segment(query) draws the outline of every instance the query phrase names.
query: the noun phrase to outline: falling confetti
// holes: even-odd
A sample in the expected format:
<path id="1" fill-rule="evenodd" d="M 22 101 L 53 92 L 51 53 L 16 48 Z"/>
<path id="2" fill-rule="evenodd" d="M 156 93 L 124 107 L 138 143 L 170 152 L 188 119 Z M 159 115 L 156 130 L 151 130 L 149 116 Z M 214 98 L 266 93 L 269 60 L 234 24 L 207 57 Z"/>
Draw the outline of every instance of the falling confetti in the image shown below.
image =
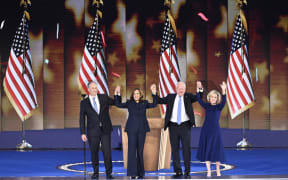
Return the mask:
<path id="1" fill-rule="evenodd" d="M 201 19 L 207 22 L 208 20 L 208 19 L 203 13 L 199 12 L 197 15 L 201 17 Z"/>
<path id="2" fill-rule="evenodd" d="M 118 78 L 120 78 L 120 75 L 118 73 L 112 72 L 112 75 Z"/>
<path id="3" fill-rule="evenodd" d="M 59 37 L 59 23 L 57 23 L 56 36 L 57 41 Z"/>
<path id="4" fill-rule="evenodd" d="M 104 48 L 105 46 L 106 48 L 106 44 L 104 36 L 102 31 L 101 30 L 101 35 Z"/>
<path id="5" fill-rule="evenodd" d="M 4 26 L 5 21 L 4 19 L 1 23 L 0 29 L 2 30 Z"/>
<path id="6" fill-rule="evenodd" d="M 258 70 L 256 66 L 256 82 L 258 82 Z"/>
<path id="7" fill-rule="evenodd" d="M 194 74 L 198 74 L 198 72 L 194 66 L 193 65 L 189 65 L 189 66 L 190 72 L 191 70 Z"/>

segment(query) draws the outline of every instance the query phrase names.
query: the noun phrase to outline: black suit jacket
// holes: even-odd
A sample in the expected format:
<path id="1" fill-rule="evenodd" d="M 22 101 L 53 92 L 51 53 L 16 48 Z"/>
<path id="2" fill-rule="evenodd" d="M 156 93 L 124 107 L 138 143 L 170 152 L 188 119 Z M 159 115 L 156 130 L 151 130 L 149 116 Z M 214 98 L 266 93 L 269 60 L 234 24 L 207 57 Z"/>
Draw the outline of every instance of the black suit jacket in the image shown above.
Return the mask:
<path id="1" fill-rule="evenodd" d="M 99 129 L 100 131 L 100 121 L 101 123 L 103 132 L 108 133 L 112 131 L 112 123 L 109 114 L 109 107 L 110 105 L 114 105 L 114 100 L 107 95 L 103 94 L 99 94 L 96 96 L 98 96 L 100 107 L 100 111 L 99 116 L 96 112 L 92 106 L 89 97 L 86 98 L 81 101 L 80 106 L 80 128 L 81 134 L 85 134 L 85 118 L 87 118 L 87 135 L 90 136 L 99 136 L 100 134 Z"/>
<path id="2" fill-rule="evenodd" d="M 166 97 L 162 98 L 158 97 L 158 104 L 167 104 L 165 119 L 164 130 L 166 130 L 169 124 L 172 114 L 174 103 L 175 99 L 177 94 L 168 94 Z M 195 120 L 193 108 L 192 103 L 197 101 L 197 96 L 191 93 L 185 93 L 183 99 L 184 97 L 184 104 L 186 113 L 189 119 L 189 125 L 192 126 L 190 127 L 195 126 Z M 202 97 L 202 93 L 200 93 L 201 98 Z"/>

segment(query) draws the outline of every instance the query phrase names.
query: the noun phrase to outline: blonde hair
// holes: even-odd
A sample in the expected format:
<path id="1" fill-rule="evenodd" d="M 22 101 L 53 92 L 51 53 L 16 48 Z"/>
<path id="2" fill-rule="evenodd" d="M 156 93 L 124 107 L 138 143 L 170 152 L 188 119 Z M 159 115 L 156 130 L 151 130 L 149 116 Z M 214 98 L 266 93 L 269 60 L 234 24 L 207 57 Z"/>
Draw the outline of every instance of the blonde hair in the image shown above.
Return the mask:
<path id="1" fill-rule="evenodd" d="M 211 90 L 207 95 L 207 100 L 210 104 L 210 96 L 211 98 L 212 94 L 216 94 L 217 96 L 217 100 L 216 104 L 219 104 L 221 101 L 221 95 L 219 91 L 215 90 Z"/>

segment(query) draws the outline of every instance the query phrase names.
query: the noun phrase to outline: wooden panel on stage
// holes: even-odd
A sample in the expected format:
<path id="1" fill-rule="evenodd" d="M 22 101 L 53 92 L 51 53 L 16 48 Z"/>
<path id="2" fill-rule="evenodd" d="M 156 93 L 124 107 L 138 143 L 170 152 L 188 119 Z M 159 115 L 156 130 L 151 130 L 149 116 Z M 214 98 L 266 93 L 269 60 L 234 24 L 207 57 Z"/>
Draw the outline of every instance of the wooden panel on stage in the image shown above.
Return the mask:
<path id="1" fill-rule="evenodd" d="M 168 137 L 166 142 L 161 142 L 161 131 L 164 125 L 164 119 L 158 118 L 148 118 L 148 120 L 150 128 L 150 132 L 147 132 L 146 137 L 143 154 L 145 171 L 154 171 L 158 170 L 159 158 L 160 153 L 159 151 L 161 145 L 166 145 L 165 152 L 161 152 L 161 153 L 165 154 L 164 164 L 164 168 L 166 169 L 170 169 L 171 159 L 171 148 L 169 139 Z M 123 152 L 124 168 L 127 168 L 127 161 L 128 145 L 128 141 L 127 134 L 128 133 L 124 132 L 125 127 L 122 127 L 122 140 Z"/>

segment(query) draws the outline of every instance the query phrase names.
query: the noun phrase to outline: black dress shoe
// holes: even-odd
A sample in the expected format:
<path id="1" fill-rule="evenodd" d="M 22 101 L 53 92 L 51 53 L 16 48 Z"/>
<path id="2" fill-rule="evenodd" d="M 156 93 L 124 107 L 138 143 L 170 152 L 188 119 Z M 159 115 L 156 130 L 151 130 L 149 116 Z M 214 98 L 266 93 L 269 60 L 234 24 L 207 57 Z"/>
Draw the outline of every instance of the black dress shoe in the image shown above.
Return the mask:
<path id="1" fill-rule="evenodd" d="M 143 176 L 138 176 L 137 180 L 138 179 L 143 179 L 145 177 Z"/>
<path id="2" fill-rule="evenodd" d="M 115 178 L 111 175 L 113 174 L 107 174 L 106 177 L 108 179 L 113 179 Z"/>
<path id="3" fill-rule="evenodd" d="M 93 179 L 98 179 L 99 178 L 99 174 L 97 173 L 92 173 L 94 174 L 90 177 Z"/>
<path id="4" fill-rule="evenodd" d="M 136 179 L 136 176 L 131 176 L 131 179 Z"/>
<path id="5" fill-rule="evenodd" d="M 171 177 L 173 178 L 179 178 L 183 175 L 182 172 L 176 172 L 178 173 L 174 173 L 176 174 Z"/>
<path id="6" fill-rule="evenodd" d="M 191 173 L 185 173 L 184 178 L 189 179 L 191 177 L 190 174 Z"/>

